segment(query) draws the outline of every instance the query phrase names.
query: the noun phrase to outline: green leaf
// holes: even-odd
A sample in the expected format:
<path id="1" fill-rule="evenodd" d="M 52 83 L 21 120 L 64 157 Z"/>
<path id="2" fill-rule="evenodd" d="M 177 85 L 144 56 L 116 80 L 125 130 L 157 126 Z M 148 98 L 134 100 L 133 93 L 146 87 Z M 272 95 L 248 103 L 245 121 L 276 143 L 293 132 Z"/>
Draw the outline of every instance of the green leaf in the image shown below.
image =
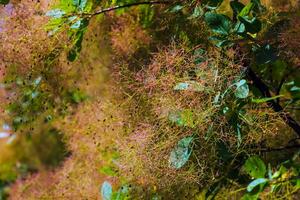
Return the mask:
<path id="1" fill-rule="evenodd" d="M 205 15 L 205 21 L 212 30 L 215 33 L 223 35 L 229 35 L 231 28 L 231 22 L 230 18 L 225 15 L 213 13 L 211 12 L 207 12 Z"/>
<path id="2" fill-rule="evenodd" d="M 253 99 L 251 99 L 252 104 L 253 103 L 258 103 L 256 104 L 263 103 L 274 100 L 275 99 L 282 97 L 284 95 L 278 95 L 273 97 L 267 98 Z"/>
<path id="3" fill-rule="evenodd" d="M 255 187 L 260 186 L 264 186 L 268 181 L 268 179 L 263 178 L 259 178 L 254 180 L 247 186 L 247 191 L 250 192 L 252 192 Z"/>
<path id="4" fill-rule="evenodd" d="M 252 34 L 258 33 L 262 28 L 262 24 L 260 20 L 255 17 L 251 19 L 247 16 L 243 16 L 245 17 L 239 17 L 239 19 L 245 26 L 246 32 L 248 32 Z"/>
<path id="5" fill-rule="evenodd" d="M 74 44 L 68 53 L 68 57 L 67 55 L 68 60 L 72 62 L 75 61 L 80 51 L 81 51 L 83 38 L 84 34 L 84 30 L 81 30 L 76 33 L 76 38 L 74 40 Z"/>
<path id="6" fill-rule="evenodd" d="M 127 185 L 123 185 L 118 191 L 118 192 L 114 194 L 114 198 L 112 199 L 117 200 L 129 200 L 129 187 Z"/>
<path id="7" fill-rule="evenodd" d="M 106 181 L 104 181 L 101 188 L 101 195 L 103 200 L 111 200 L 112 198 L 112 196 L 113 192 L 112 187 L 110 183 Z"/>
<path id="8" fill-rule="evenodd" d="M 237 83 L 234 85 L 236 85 L 235 96 L 238 98 L 243 99 L 248 97 L 249 93 L 249 87 L 246 81 L 246 80 L 243 79 L 241 80 Z"/>
<path id="9" fill-rule="evenodd" d="M 0 4 L 5 5 L 7 5 L 9 2 L 9 0 L 0 0 Z"/>
<path id="10" fill-rule="evenodd" d="M 188 81 L 180 83 L 179 83 L 175 85 L 174 90 L 180 90 L 193 91 L 197 92 L 204 91 L 204 89 L 205 89 L 203 85 L 195 81 Z"/>
<path id="11" fill-rule="evenodd" d="M 79 29 L 81 27 L 82 19 L 80 19 L 78 20 L 69 27 L 72 29 Z"/>
<path id="12" fill-rule="evenodd" d="M 241 23 L 242 22 L 237 22 L 234 28 L 234 32 L 236 32 L 238 34 L 244 34 L 246 32 L 246 28 L 245 24 Z"/>
<path id="13" fill-rule="evenodd" d="M 66 14 L 63 10 L 59 9 L 52 9 L 54 10 L 47 11 L 45 15 L 49 17 L 56 18 L 54 19 L 60 18 Z"/>
<path id="14" fill-rule="evenodd" d="M 219 6 L 220 6 L 223 1 L 224 0 L 205 0 L 207 1 L 203 3 L 206 3 L 206 7 L 210 9 L 215 9 Z"/>
<path id="15" fill-rule="evenodd" d="M 247 4 L 241 11 L 238 16 L 243 17 L 249 15 L 251 11 L 254 7 L 254 4 L 251 2 Z"/>
<path id="16" fill-rule="evenodd" d="M 200 6 L 196 6 L 194 9 L 193 13 L 189 18 L 189 19 L 193 19 L 203 16 L 204 12 L 202 8 Z"/>
<path id="17" fill-rule="evenodd" d="M 35 87 L 39 86 L 42 80 L 42 77 L 40 76 L 33 81 L 33 86 Z"/>
<path id="18" fill-rule="evenodd" d="M 184 126 L 193 128 L 195 125 L 194 121 L 193 112 L 191 110 L 187 109 L 182 111 L 176 110 L 178 111 L 172 111 L 170 112 L 168 117 L 171 122 L 175 123 L 179 126 Z"/>
<path id="19" fill-rule="evenodd" d="M 116 171 L 111 167 L 109 166 L 105 166 L 100 169 L 100 173 L 110 176 L 116 176 L 117 175 Z"/>
<path id="20" fill-rule="evenodd" d="M 192 145 L 193 138 L 194 137 L 190 136 L 182 139 L 178 142 L 176 147 L 171 151 L 169 159 L 169 166 L 172 168 L 179 169 L 184 166 L 187 161 L 188 161 L 192 151 L 191 143 Z"/>
<path id="21" fill-rule="evenodd" d="M 87 0 L 80 0 L 80 3 L 78 7 L 79 7 L 80 11 L 84 11 L 84 9 L 85 9 L 87 4 Z"/>
<path id="22" fill-rule="evenodd" d="M 179 5 L 175 5 L 170 11 L 170 12 L 175 13 L 181 11 L 184 7 L 185 6 Z"/>
<path id="23" fill-rule="evenodd" d="M 244 166 L 245 171 L 251 176 L 255 178 L 264 178 L 267 170 L 266 171 L 266 167 L 263 161 L 257 156 L 253 156 L 249 158 L 248 158 L 245 163 Z"/>
<path id="24" fill-rule="evenodd" d="M 233 45 L 234 43 L 230 40 L 223 40 L 221 41 L 217 43 L 216 42 L 216 47 L 220 48 L 225 47 L 229 47 Z"/>
<path id="25" fill-rule="evenodd" d="M 259 194 L 252 194 L 248 193 L 244 195 L 241 199 L 242 200 L 257 200 L 259 196 Z"/>

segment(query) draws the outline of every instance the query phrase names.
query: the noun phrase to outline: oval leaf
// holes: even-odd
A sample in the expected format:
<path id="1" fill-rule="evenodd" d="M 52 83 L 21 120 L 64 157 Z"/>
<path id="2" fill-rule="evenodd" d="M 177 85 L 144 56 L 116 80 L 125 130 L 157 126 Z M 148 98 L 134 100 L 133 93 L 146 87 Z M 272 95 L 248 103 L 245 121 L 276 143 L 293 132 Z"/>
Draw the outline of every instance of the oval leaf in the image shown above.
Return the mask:
<path id="1" fill-rule="evenodd" d="M 245 171 L 251 176 L 255 178 L 263 178 L 265 176 L 266 172 L 266 167 L 263 161 L 257 156 L 253 156 L 246 160 L 244 167 Z"/>
<path id="2" fill-rule="evenodd" d="M 246 81 L 246 80 L 243 79 L 241 80 L 237 83 L 235 84 L 236 86 L 235 95 L 237 98 L 241 98 L 242 99 L 247 98 L 247 97 L 249 94 L 249 87 Z"/>
<path id="3" fill-rule="evenodd" d="M 192 150 L 191 146 L 193 139 L 194 138 L 190 136 L 182 139 L 178 142 L 176 147 L 171 151 L 169 159 L 169 165 L 171 168 L 180 169 L 188 160 L 191 154 Z"/>
<path id="4" fill-rule="evenodd" d="M 229 18 L 225 15 L 208 12 L 205 15 L 205 21 L 215 34 L 216 33 L 223 35 L 228 35 L 230 32 L 231 26 L 231 22 L 230 18 Z"/>
<path id="5" fill-rule="evenodd" d="M 105 181 L 106 182 L 103 182 L 101 189 L 101 195 L 103 200 L 110 200 L 112 199 L 112 195 L 113 193 L 111 184 L 109 182 Z"/>
<path id="6" fill-rule="evenodd" d="M 65 12 L 59 9 L 55 9 L 51 10 L 47 12 L 46 11 L 46 16 L 48 16 L 54 18 L 61 18 L 64 14 L 65 16 Z"/>

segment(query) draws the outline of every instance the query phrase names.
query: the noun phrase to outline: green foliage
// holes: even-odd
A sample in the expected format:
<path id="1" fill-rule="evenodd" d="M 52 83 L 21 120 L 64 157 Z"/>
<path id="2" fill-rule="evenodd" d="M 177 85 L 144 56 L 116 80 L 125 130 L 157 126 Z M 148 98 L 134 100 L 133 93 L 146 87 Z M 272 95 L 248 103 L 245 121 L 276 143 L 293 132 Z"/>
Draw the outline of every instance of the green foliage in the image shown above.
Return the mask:
<path id="1" fill-rule="evenodd" d="M 113 189 L 111 185 L 108 181 L 104 181 L 101 188 L 101 196 L 103 200 L 128 200 L 130 199 L 129 195 L 130 191 L 128 186 L 126 185 L 121 186 L 118 190 L 119 191 L 113 192 Z"/>
<path id="2" fill-rule="evenodd" d="M 244 166 L 245 171 L 251 176 L 255 178 L 261 178 L 265 177 L 266 171 L 266 167 L 263 161 L 257 156 L 253 156 L 253 157 L 248 158 Z"/>
<path id="3" fill-rule="evenodd" d="M 69 52 L 67 57 L 69 61 L 75 61 L 81 51 L 84 34 L 89 23 L 88 15 L 82 15 L 82 13 L 90 12 L 93 6 L 93 2 L 85 0 L 62 0 L 54 9 L 47 12 L 46 16 L 52 17 L 51 18 L 47 26 L 47 28 L 50 32 L 51 35 L 59 31 L 66 26 L 68 27 L 68 35 L 72 42 L 71 41 Z"/>
<path id="4" fill-rule="evenodd" d="M 0 0 L 0 5 L 7 5 L 9 2 L 9 0 Z"/>
<path id="5" fill-rule="evenodd" d="M 299 188 L 298 184 L 300 168 L 299 161 L 297 161 L 299 157 L 299 153 L 296 153 L 294 157 L 290 160 L 284 162 L 279 165 L 279 169 L 273 173 L 269 164 L 268 173 L 267 172 L 266 167 L 263 161 L 257 156 L 250 157 L 245 163 L 244 167 L 249 175 L 256 178 L 248 184 L 247 188 L 247 192 L 243 197 L 243 199 L 258 199 L 259 195 L 263 192 L 267 190 L 267 187 L 270 187 L 269 192 L 276 195 L 278 193 L 280 196 L 280 190 L 284 190 L 284 187 L 289 187 L 294 188 L 294 191 L 297 191 Z"/>
<path id="6" fill-rule="evenodd" d="M 169 160 L 169 164 L 171 168 L 179 169 L 184 166 L 187 161 L 188 161 L 190 156 L 192 152 L 192 147 L 193 137 L 191 136 L 183 138 L 179 141 L 178 141 L 177 145 L 172 151 L 170 154 Z"/>
<path id="7" fill-rule="evenodd" d="M 229 35 L 231 28 L 231 22 L 230 18 L 225 15 L 213 13 L 212 12 L 209 12 L 205 13 L 205 20 L 206 22 L 213 32 L 218 34 L 225 35 Z"/>
<path id="8" fill-rule="evenodd" d="M 78 90 L 62 90 L 59 96 L 54 96 L 52 92 L 53 88 L 46 82 L 42 76 L 38 76 L 37 78 L 32 81 L 20 78 L 16 78 L 15 85 L 11 85 L 11 89 L 15 89 L 18 90 L 18 96 L 13 102 L 9 104 L 7 110 L 13 117 L 12 124 L 14 129 L 18 130 L 21 126 L 32 123 L 40 119 L 43 117 L 45 122 L 51 122 L 55 116 L 60 115 L 65 115 L 69 106 L 73 104 L 77 104 L 87 99 L 87 97 L 82 91 Z M 54 107 L 61 108 L 57 110 L 53 109 Z M 60 101 L 55 101 L 58 97 Z"/>
<path id="9" fill-rule="evenodd" d="M 258 178 L 254 180 L 250 183 L 249 184 L 247 187 L 247 191 L 250 192 L 251 192 L 258 186 L 260 186 L 261 189 L 268 181 L 267 179 L 263 178 Z"/>
<path id="10" fill-rule="evenodd" d="M 247 84 L 246 80 L 243 79 L 241 80 L 234 85 L 236 85 L 235 96 L 238 98 L 243 99 L 248 97 L 249 93 L 249 88 Z"/>
<path id="11" fill-rule="evenodd" d="M 185 110 L 179 111 L 180 110 L 170 111 L 170 112 L 168 117 L 170 121 L 174 123 L 179 126 L 188 127 L 194 128 L 193 127 L 195 126 L 195 122 L 194 113 L 193 114 L 192 110 L 186 109 Z"/>

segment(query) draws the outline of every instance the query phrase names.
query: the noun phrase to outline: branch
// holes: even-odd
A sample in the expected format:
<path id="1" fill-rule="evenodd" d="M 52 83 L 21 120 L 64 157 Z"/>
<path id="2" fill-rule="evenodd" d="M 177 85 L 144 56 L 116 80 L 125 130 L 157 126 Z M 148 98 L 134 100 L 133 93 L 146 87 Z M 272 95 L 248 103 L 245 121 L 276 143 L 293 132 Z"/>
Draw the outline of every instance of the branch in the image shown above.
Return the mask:
<path id="1" fill-rule="evenodd" d="M 284 113 L 282 112 L 283 110 L 282 106 L 280 104 L 273 100 L 269 101 L 267 103 L 275 112 L 279 112 L 280 117 L 284 120 L 286 124 L 290 126 L 297 134 L 299 137 L 300 135 L 300 126 L 297 122 L 297 121 L 292 118 L 288 113 Z M 268 98 L 272 96 L 267 85 L 260 79 L 250 67 L 248 67 L 248 72 L 247 74 L 249 78 L 253 81 L 254 86 L 258 88 L 263 95 L 263 96 Z"/>
<path id="2" fill-rule="evenodd" d="M 264 153 L 278 151 L 283 151 L 291 149 L 298 149 L 300 148 L 300 144 L 297 144 L 292 146 L 288 146 L 277 148 L 272 148 L 260 149 L 257 151 L 262 152 L 266 152 Z"/>
<path id="3" fill-rule="evenodd" d="M 88 15 L 88 17 L 91 17 L 108 12 L 124 8 L 127 8 L 135 6 L 143 5 L 147 5 L 164 4 L 170 4 L 173 2 L 169 1 L 148 1 L 146 2 L 138 2 L 129 4 L 121 5 L 116 6 L 103 9 L 97 11 L 91 14 L 85 14 L 83 15 Z"/>

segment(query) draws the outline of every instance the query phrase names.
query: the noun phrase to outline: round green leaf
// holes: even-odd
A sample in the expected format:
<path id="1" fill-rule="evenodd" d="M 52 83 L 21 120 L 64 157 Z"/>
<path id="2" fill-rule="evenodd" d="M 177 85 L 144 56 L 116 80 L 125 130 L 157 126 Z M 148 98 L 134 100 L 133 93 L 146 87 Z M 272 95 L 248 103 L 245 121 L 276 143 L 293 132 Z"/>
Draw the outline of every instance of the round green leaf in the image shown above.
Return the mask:
<path id="1" fill-rule="evenodd" d="M 248 97 L 249 93 L 249 87 L 246 81 L 246 80 L 243 79 L 241 80 L 237 83 L 235 84 L 236 86 L 235 95 L 238 99 L 239 98 L 243 99 Z"/>
<path id="2" fill-rule="evenodd" d="M 264 178 L 266 173 L 266 167 L 263 161 L 257 156 L 253 156 L 246 160 L 245 165 L 244 163 L 244 168 L 247 173 L 251 176 L 255 178 Z"/>
<path id="3" fill-rule="evenodd" d="M 205 21 L 215 34 L 216 33 L 224 35 L 228 35 L 230 33 L 231 27 L 231 22 L 230 18 L 225 15 L 213 13 L 211 12 L 207 12 L 205 15 Z"/>

